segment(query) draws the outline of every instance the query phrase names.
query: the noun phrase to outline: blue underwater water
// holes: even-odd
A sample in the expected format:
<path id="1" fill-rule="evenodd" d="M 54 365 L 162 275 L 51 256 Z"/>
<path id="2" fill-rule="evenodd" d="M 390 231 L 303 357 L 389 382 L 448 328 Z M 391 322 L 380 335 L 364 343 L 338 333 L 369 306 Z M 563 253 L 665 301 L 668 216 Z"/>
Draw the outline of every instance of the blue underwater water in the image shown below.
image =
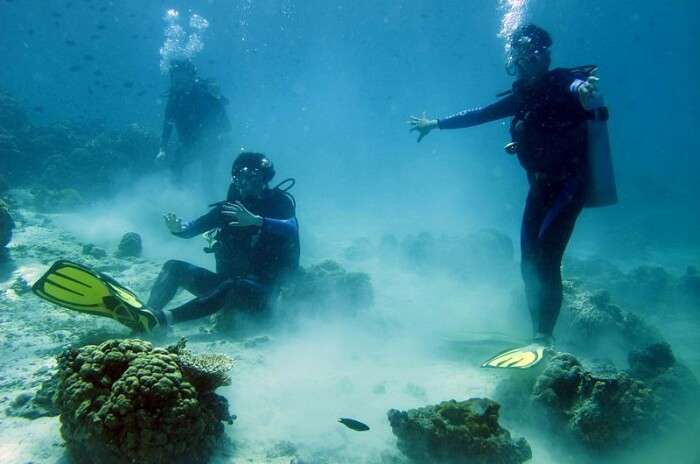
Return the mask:
<path id="1" fill-rule="evenodd" d="M 188 324 L 167 336 L 168 343 L 187 335 L 194 351 L 223 352 L 234 358 L 233 383 L 220 389 L 238 418 L 211 462 L 330 463 L 405 463 L 408 458 L 387 421 L 387 411 L 496 395 L 500 374 L 478 368 L 485 357 L 532 335 L 520 275 L 520 226 L 529 183 L 521 165 L 502 149 L 510 140 L 508 119 L 460 130 L 435 130 L 419 143 L 407 122 L 410 116 L 442 117 L 494 102 L 514 81 L 505 71 L 507 32 L 519 24 L 533 22 L 551 33 L 553 68 L 595 64 L 610 115 L 608 123 L 619 204 L 583 210 L 564 257 L 565 303 L 555 337 L 574 355 L 579 349 L 587 369 L 602 358 L 625 370 L 639 330 L 669 344 L 684 370 L 671 381 L 694 400 L 700 368 L 700 159 L 700 85 L 700 3 L 696 1 L 426 0 L 0 0 L 0 213 L 5 202 L 16 226 L 0 264 L 0 424 L 0 463 L 69 462 L 56 415 L 32 419 L 10 414 L 20 394 L 34 394 L 55 367 L 54 357 L 64 348 L 111 338 L 90 335 L 98 329 L 117 339 L 129 335 L 104 320 L 93 331 L 93 319 L 41 303 L 27 288 L 57 258 L 82 259 L 146 297 L 161 265 L 172 258 L 214 269 L 213 255 L 202 252 L 203 240 L 174 240 L 162 225 L 161 215 L 172 210 L 188 220 L 206 212 L 209 204 L 226 198 L 232 160 L 241 150 L 264 152 L 274 163 L 278 181 L 293 176 L 301 239 L 301 265 L 325 278 L 336 271 L 312 267 L 331 259 L 350 275 L 333 288 L 340 295 L 315 304 L 313 316 L 295 314 L 293 324 L 271 324 L 228 341 L 212 336 L 208 324 Z M 231 123 L 230 141 L 220 156 L 179 180 L 155 163 L 168 95 L 168 62 L 189 56 L 201 77 L 216 81 Z M 519 420 L 502 406 L 502 425 L 530 442 L 533 463 L 656 462 L 700 463 L 698 445 L 685 435 L 699 432 L 698 413 L 676 421 L 683 431 L 657 444 L 615 435 L 624 445 L 603 457 L 584 451 L 596 439 L 574 435 L 573 442 L 552 444 L 553 433 Z M 615 305 L 587 336 L 604 340 L 589 352 L 579 336 L 580 322 L 565 309 L 590 300 L 602 289 Z M 363 275 L 371 282 L 373 303 L 348 316 L 346 293 Z M 123 234 L 134 230 L 144 238 L 143 256 L 119 261 L 112 254 Z M 335 428 L 336 416 L 371 421 L 371 430 L 360 434 Z M 672 411 L 699 408 L 697 403 L 683 400 Z M 106 255 L 90 254 L 91 246 L 106 250 Z"/>

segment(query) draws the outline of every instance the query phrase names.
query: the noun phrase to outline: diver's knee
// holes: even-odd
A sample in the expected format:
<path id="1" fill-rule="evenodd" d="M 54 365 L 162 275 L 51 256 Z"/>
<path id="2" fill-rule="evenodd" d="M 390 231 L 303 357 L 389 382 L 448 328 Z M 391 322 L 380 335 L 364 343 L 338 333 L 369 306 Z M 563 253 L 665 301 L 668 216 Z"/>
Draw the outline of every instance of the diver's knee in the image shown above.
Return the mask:
<path id="1" fill-rule="evenodd" d="M 183 261 L 177 260 L 171 260 L 173 259 L 166 261 L 163 265 L 162 269 L 165 271 L 175 271 L 183 269 L 186 265 L 186 264 L 188 264 Z"/>

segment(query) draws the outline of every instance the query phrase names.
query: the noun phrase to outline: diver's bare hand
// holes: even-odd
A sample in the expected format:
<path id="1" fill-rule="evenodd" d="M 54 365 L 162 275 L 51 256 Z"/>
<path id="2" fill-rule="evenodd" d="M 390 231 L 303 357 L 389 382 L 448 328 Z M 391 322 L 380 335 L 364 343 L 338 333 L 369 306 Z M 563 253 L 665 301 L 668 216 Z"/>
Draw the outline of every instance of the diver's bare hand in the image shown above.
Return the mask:
<path id="1" fill-rule="evenodd" d="M 582 84 L 578 86 L 577 90 L 580 102 L 584 107 L 588 103 L 589 99 L 597 93 L 599 78 L 594 75 L 595 70 Z"/>
<path id="2" fill-rule="evenodd" d="M 164 149 L 160 149 L 155 158 L 155 160 L 158 164 L 159 163 L 164 161 L 166 157 L 166 153 Z"/>
<path id="3" fill-rule="evenodd" d="M 438 127 L 438 119 L 431 119 L 427 118 L 425 112 L 420 117 L 411 116 L 407 122 L 407 123 L 413 127 L 409 131 L 415 131 L 419 133 L 418 137 L 417 142 L 419 142 L 435 128 Z"/>
<path id="4" fill-rule="evenodd" d="M 222 208 L 222 213 L 226 218 L 231 220 L 228 224 L 234 227 L 247 227 L 254 226 L 258 227 L 262 226 L 263 218 L 251 212 L 241 203 L 237 201 L 232 203 L 226 202 Z"/>
<path id="5" fill-rule="evenodd" d="M 178 217 L 173 213 L 167 213 L 163 216 L 166 226 L 170 232 L 176 234 L 182 232 L 183 228 L 182 219 Z"/>

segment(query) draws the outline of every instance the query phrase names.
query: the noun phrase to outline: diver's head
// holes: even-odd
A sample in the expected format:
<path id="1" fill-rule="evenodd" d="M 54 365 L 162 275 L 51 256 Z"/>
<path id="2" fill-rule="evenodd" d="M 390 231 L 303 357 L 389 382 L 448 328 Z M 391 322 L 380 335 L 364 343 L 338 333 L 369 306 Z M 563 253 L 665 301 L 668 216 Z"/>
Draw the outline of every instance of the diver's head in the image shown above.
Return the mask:
<path id="1" fill-rule="evenodd" d="M 522 79 L 529 79 L 536 78 L 547 72 L 551 63 L 550 48 L 552 44 L 551 36 L 543 29 L 533 24 L 527 24 L 517 28 L 513 33 L 510 40 L 506 69 L 508 73 Z"/>
<path id="2" fill-rule="evenodd" d="M 171 89 L 176 92 L 187 92 L 191 90 L 196 80 L 196 75 L 197 73 L 196 68 L 190 60 L 186 59 L 172 61 L 170 65 L 169 70 L 171 86 Z"/>
<path id="3" fill-rule="evenodd" d="M 268 187 L 268 183 L 271 181 L 275 174 L 274 166 L 270 160 L 264 154 L 252 152 L 241 152 L 233 163 L 231 174 L 231 180 L 234 189 L 242 200 L 260 198 Z"/>

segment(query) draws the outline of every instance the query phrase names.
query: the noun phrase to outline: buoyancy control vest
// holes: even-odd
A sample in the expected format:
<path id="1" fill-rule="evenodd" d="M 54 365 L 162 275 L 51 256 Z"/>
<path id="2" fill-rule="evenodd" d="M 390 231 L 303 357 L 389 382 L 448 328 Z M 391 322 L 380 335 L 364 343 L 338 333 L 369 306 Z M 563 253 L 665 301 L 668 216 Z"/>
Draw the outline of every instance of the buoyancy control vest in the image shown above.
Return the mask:
<path id="1" fill-rule="evenodd" d="M 591 95 L 584 107 L 580 102 L 577 90 L 597 69 L 593 64 L 574 68 L 558 68 L 550 71 L 533 84 L 519 80 L 514 83 L 511 91 L 500 94 L 500 96 L 512 93 L 517 105 L 510 129 L 514 150 L 517 154 L 520 162 L 529 173 L 536 173 L 555 178 L 578 176 L 586 180 L 587 194 L 585 206 L 590 207 L 611 205 L 617 203 L 617 198 L 607 125 L 609 114 L 600 94 Z"/>
<path id="2" fill-rule="evenodd" d="M 233 277 L 243 277 L 252 276 L 272 285 L 285 275 L 298 269 L 300 256 L 300 246 L 298 234 L 291 236 L 283 236 L 269 233 L 265 234 L 260 228 L 240 228 L 226 225 L 209 234 L 208 240 L 212 240 L 211 252 L 215 253 L 217 273 Z M 274 188 L 267 189 L 260 200 L 247 200 L 243 205 L 251 212 L 266 218 L 288 220 L 296 217 L 296 203 L 294 198 L 288 191 L 294 184 L 294 179 L 287 179 Z M 227 197 L 228 202 L 239 201 L 236 191 L 230 187 Z M 211 206 L 220 208 L 225 202 L 219 202 Z"/>

